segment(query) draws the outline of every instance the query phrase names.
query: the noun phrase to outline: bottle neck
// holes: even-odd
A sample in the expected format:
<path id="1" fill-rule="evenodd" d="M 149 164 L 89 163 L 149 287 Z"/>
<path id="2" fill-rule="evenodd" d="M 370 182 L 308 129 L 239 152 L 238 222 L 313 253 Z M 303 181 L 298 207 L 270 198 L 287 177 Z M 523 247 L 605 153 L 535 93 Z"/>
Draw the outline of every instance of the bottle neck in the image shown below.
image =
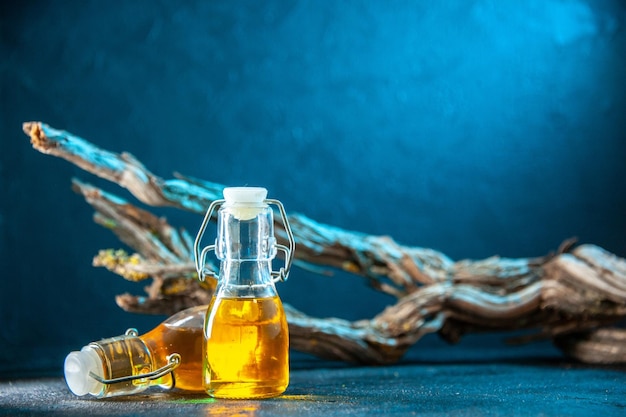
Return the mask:
<path id="1" fill-rule="evenodd" d="M 223 207 L 218 213 L 218 230 L 216 242 L 216 256 L 222 261 L 268 261 L 276 256 L 276 241 L 273 228 L 273 213 L 269 207 L 263 207 L 252 217 L 241 217 L 241 208 Z"/>
<path id="2" fill-rule="evenodd" d="M 223 206 L 218 213 L 218 230 L 216 242 L 216 255 L 221 260 L 218 286 L 216 295 L 220 297 L 236 298 L 241 297 L 270 297 L 276 294 L 271 272 L 271 263 L 276 254 L 276 242 L 273 229 L 273 211 L 266 205 L 258 207 L 234 206 Z"/>
<path id="3" fill-rule="evenodd" d="M 169 374 L 161 378 L 152 380 L 141 378 L 140 375 L 150 373 L 156 369 L 153 354 L 143 340 L 139 336 L 127 334 L 90 343 L 80 351 L 70 353 L 65 362 L 65 377 L 71 390 L 77 395 L 84 395 L 89 393 L 97 397 L 106 397 L 131 394 L 142 391 L 151 385 L 158 385 L 168 388 L 172 386 L 173 380 Z M 130 381 L 129 377 L 137 377 Z"/>

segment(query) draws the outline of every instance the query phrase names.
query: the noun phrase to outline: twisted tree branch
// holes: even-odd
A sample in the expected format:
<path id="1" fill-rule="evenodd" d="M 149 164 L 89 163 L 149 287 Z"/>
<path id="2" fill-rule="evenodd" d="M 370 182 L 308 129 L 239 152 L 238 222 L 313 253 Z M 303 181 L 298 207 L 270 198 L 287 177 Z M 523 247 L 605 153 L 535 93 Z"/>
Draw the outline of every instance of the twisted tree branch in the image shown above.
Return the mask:
<path id="1" fill-rule="evenodd" d="M 315 263 L 328 270 L 336 268 L 364 277 L 374 288 L 397 298 L 397 303 L 389 306 L 374 318 L 355 322 L 334 318 L 322 319 L 309 317 L 287 305 L 292 347 L 318 356 L 362 363 L 392 363 L 401 358 L 405 351 L 427 333 L 436 332 L 453 343 L 468 332 L 538 329 L 537 337 L 549 337 L 566 353 L 587 363 L 626 363 L 626 330 L 608 327 L 626 318 L 626 261 L 596 246 L 584 245 L 573 248 L 573 241 L 565 241 L 556 253 L 533 259 L 510 259 L 494 257 L 483 260 L 465 260 L 454 262 L 442 253 L 430 249 L 400 245 L 389 237 L 368 235 L 318 223 L 302 215 L 290 213 L 289 218 L 297 243 L 296 258 L 301 266 L 309 268 Z M 114 195 L 74 179 L 74 187 L 96 210 L 95 221 L 111 230 L 137 253 L 130 255 L 123 251 L 102 251 L 94 258 L 94 265 L 105 267 L 129 280 L 137 281 L 153 278 L 144 296 L 121 295 L 115 300 L 126 311 L 170 314 L 192 305 L 207 304 L 215 287 L 214 281 L 203 285 L 197 282 L 189 234 Z M 203 214 L 211 201 L 221 197 L 222 185 L 179 175 L 168 181 L 153 174 L 133 156 L 106 151 L 70 133 L 54 129 L 40 122 L 28 122 L 23 126 L 35 149 L 67 160 L 89 172 L 126 188 L 140 201 L 152 206 L 170 206 Z M 276 223 L 279 240 L 285 238 L 281 223 Z"/>

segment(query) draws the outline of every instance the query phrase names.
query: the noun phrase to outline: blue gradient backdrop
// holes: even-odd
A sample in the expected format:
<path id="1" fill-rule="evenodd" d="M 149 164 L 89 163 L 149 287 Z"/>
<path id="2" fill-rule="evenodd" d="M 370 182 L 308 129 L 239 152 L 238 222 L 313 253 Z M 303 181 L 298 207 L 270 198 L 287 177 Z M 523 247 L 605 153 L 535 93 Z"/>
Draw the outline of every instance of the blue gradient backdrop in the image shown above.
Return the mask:
<path id="1" fill-rule="evenodd" d="M 124 292 L 142 293 L 143 284 L 132 284 L 89 264 L 99 248 L 120 247 L 115 237 L 91 222 L 92 209 L 69 189 L 74 176 L 130 198 L 129 194 L 94 178 L 65 162 L 34 152 L 20 128 L 23 121 L 40 120 L 79 135 L 109 150 L 132 152 L 156 174 L 169 178 L 174 171 L 229 185 L 263 185 L 291 211 L 302 212 L 315 220 L 367 233 L 389 235 L 404 244 L 435 248 L 456 259 L 492 256 L 529 257 L 546 254 L 572 235 L 626 257 L 626 132 L 626 5 L 618 0 L 444 1 L 81 1 L 38 1 L 2 2 L 0 26 L 0 374 L 59 372 L 64 354 L 93 340 L 117 334 L 132 326 L 146 332 L 163 318 L 122 313 L 114 303 L 114 295 Z M 361 279 L 340 274 L 328 279 L 298 270 L 280 289 L 283 299 L 312 315 L 369 318 L 393 301 L 369 289 Z M 170 210 L 156 211 L 195 235 L 200 218 Z M 434 335 L 419 343 L 425 347 L 438 344 Z M 472 338 L 453 349 L 470 349 Z"/>

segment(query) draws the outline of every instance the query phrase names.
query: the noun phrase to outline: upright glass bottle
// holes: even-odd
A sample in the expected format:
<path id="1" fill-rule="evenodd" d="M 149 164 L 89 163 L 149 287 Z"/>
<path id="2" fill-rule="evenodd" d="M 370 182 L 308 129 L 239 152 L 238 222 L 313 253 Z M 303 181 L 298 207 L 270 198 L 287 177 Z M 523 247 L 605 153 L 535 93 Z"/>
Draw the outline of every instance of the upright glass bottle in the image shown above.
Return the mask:
<path id="1" fill-rule="evenodd" d="M 276 200 L 266 200 L 267 189 L 255 187 L 234 187 L 224 189 L 224 200 L 215 201 L 209 208 L 195 242 L 196 266 L 200 279 L 211 273 L 204 267 L 206 255 L 210 250 L 215 250 L 217 258 L 221 261 L 216 291 L 208 308 L 204 328 L 205 343 L 203 372 L 206 392 L 215 398 L 265 398 L 277 396 L 285 391 L 289 382 L 289 342 L 287 322 L 283 307 L 274 285 L 275 281 L 286 279 L 291 264 L 294 242 L 282 204 Z M 200 243 L 207 224 L 214 210 L 219 205 L 217 237 L 214 245 L 207 246 L 200 253 Z M 274 235 L 273 212 L 269 204 L 277 205 L 282 216 L 290 247 L 277 244 Z M 278 249 L 285 251 L 285 267 L 273 273 L 271 265 Z"/>
<path id="2" fill-rule="evenodd" d="M 65 360 L 64 369 L 66 382 L 73 393 L 80 396 L 88 394 L 100 398 L 139 393 L 151 386 L 157 386 L 168 389 L 175 388 L 195 392 L 203 392 L 202 362 L 203 358 L 203 325 L 207 306 L 199 306 L 184 310 L 172 316 L 144 335 L 138 336 L 136 329 L 129 329 L 125 335 L 110 338 L 90 343 L 79 351 L 70 352 Z"/>

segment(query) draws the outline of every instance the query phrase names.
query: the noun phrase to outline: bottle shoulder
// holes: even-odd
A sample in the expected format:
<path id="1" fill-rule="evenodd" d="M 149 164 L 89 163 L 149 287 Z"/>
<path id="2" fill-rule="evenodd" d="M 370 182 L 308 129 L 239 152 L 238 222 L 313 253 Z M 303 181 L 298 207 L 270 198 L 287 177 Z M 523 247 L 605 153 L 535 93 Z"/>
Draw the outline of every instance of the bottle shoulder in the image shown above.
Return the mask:
<path id="1" fill-rule="evenodd" d="M 185 328 L 201 328 L 207 311 L 208 305 L 200 305 L 183 310 L 173 315 L 162 323 L 168 327 Z"/>
<path id="2" fill-rule="evenodd" d="M 235 299 L 242 298 L 251 299 L 274 298 L 274 297 L 278 298 L 278 294 L 274 284 L 272 283 L 245 285 L 241 285 L 229 283 L 225 283 L 219 286 L 218 287 L 214 297 L 221 298 Z"/>

